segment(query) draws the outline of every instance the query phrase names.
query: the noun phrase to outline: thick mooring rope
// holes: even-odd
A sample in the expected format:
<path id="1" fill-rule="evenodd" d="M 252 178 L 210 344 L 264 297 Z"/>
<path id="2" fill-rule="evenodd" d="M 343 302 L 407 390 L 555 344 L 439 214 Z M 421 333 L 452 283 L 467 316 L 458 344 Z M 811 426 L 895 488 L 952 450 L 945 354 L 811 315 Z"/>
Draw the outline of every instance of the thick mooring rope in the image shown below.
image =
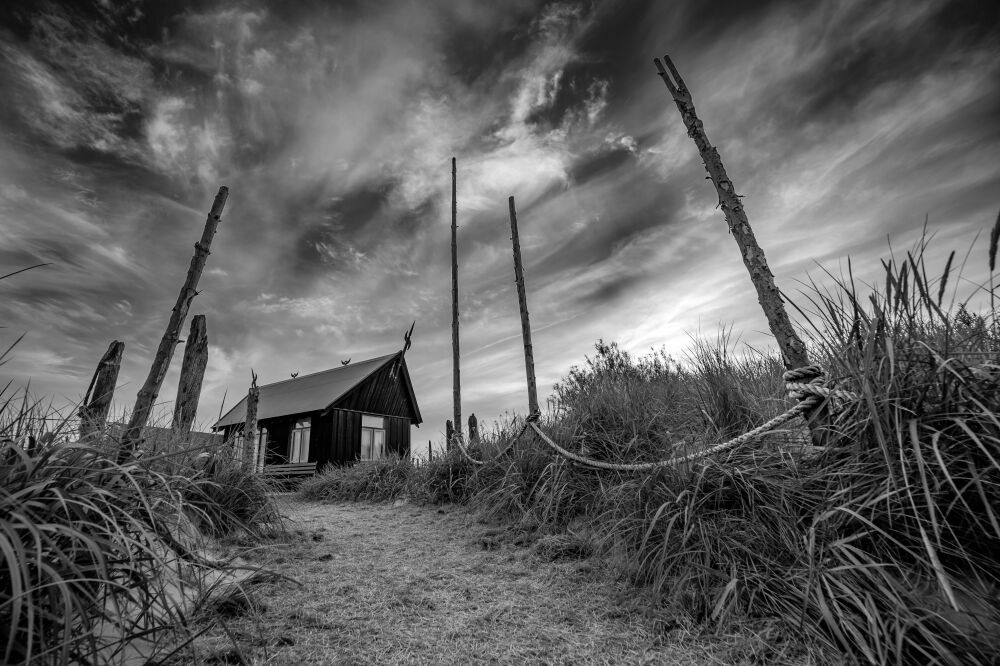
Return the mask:
<path id="1" fill-rule="evenodd" d="M 462 437 L 456 434 L 453 439 L 464 458 L 476 465 L 484 465 L 498 459 L 506 454 L 520 439 L 529 426 L 533 424 L 540 418 L 540 414 L 535 413 L 530 415 L 520 430 L 496 456 L 492 460 L 488 461 L 478 460 L 471 455 L 462 440 Z"/>
<path id="2" fill-rule="evenodd" d="M 825 400 L 855 401 L 859 399 L 858 394 L 825 386 L 822 369 L 814 364 L 785 372 L 783 376 L 790 397 L 799 400 L 797 404 L 758 427 L 727 441 L 700 451 L 659 461 L 644 463 L 614 463 L 592 459 L 572 452 L 560 446 L 545 434 L 537 425 L 539 414 L 532 414 L 518 433 L 493 460 L 506 454 L 529 427 L 551 448 L 563 457 L 588 467 L 613 471 L 637 472 L 650 471 L 693 461 L 736 448 L 753 440 L 817 406 Z M 455 437 L 457 445 L 467 460 L 478 465 L 483 465 L 487 462 L 472 458 L 459 437 Z"/>

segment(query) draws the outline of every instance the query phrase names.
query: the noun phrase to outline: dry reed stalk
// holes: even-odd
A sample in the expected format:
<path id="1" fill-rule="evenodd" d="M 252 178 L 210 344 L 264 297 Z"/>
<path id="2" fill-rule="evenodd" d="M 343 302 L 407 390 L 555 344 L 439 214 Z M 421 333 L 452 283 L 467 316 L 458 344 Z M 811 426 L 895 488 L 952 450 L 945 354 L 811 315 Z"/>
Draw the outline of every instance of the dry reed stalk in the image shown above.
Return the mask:
<path id="1" fill-rule="evenodd" d="M 996 259 L 998 248 L 998 242 L 1000 242 L 1000 212 L 998 212 L 997 219 L 991 231 L 988 255 L 988 262 L 990 274 L 990 297 L 991 311 L 994 315 L 994 320 L 996 311 L 995 304 L 995 297 L 993 279 L 993 275 L 996 265 Z"/>

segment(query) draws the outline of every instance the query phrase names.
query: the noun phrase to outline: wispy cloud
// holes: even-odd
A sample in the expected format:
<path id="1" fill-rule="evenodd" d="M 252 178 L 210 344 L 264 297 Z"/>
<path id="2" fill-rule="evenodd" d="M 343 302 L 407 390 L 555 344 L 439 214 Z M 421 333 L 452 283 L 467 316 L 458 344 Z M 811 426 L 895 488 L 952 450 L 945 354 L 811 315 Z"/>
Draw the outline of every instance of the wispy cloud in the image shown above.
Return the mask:
<path id="1" fill-rule="evenodd" d="M 637 352 L 665 344 L 675 351 L 692 334 L 731 322 L 749 343 L 767 344 L 766 328 L 696 151 L 650 62 L 669 51 L 690 85 L 701 117 L 738 187 L 781 287 L 793 293 L 800 278 L 851 253 L 857 275 L 876 268 L 888 234 L 905 247 L 928 215 L 945 253 L 994 219 L 998 186 L 1000 42 L 995 11 L 959 1 L 774 3 L 571 2 L 318 4 L 214 1 L 181 11 L 134 3 L 40 4 L 0 31 L 0 81 L 10 100 L 0 112 L 1 261 L 15 268 L 46 260 L 54 265 L 5 283 L 0 315 L 10 331 L 29 331 L 19 364 L 4 369 L 58 396 L 80 394 L 110 338 L 126 340 L 123 406 L 144 377 L 217 186 L 227 184 L 232 193 L 193 307 L 209 314 L 210 359 L 201 417 L 215 416 L 226 387 L 230 406 L 245 392 L 251 366 L 266 380 L 401 348 L 403 330 L 418 319 L 409 365 L 432 439 L 450 411 L 450 158 L 457 156 L 465 410 L 486 418 L 524 406 L 518 310 L 512 284 L 507 197 L 516 196 L 541 392 L 604 337 Z M 172 399 L 175 367 L 160 396 Z M 969 265 L 969 279 L 982 279 L 982 267 Z"/>

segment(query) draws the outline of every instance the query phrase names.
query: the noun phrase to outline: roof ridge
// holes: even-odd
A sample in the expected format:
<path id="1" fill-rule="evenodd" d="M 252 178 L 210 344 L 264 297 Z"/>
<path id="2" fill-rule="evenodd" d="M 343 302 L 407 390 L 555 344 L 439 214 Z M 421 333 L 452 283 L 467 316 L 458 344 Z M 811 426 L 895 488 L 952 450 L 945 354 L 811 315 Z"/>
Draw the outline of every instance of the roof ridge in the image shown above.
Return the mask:
<path id="1" fill-rule="evenodd" d="M 359 365 L 381 360 L 388 358 L 395 355 L 394 353 L 368 359 L 347 365 L 343 365 L 339 367 L 335 367 L 292 378 L 281 380 L 267 384 L 262 384 L 260 388 L 270 387 L 289 382 L 292 382 L 326 373 L 341 371 L 347 368 L 352 368 Z"/>
<path id="2" fill-rule="evenodd" d="M 382 363 L 375 367 L 356 382 L 355 387 L 363 383 L 369 379 L 384 366 L 385 366 L 388 361 Z M 394 358 L 402 355 L 402 352 L 397 352 L 375 359 L 370 359 L 373 361 Z M 334 404 L 342 397 L 346 394 L 343 393 L 342 394 L 334 398 L 331 402 L 327 404 L 325 409 L 329 409 Z"/>

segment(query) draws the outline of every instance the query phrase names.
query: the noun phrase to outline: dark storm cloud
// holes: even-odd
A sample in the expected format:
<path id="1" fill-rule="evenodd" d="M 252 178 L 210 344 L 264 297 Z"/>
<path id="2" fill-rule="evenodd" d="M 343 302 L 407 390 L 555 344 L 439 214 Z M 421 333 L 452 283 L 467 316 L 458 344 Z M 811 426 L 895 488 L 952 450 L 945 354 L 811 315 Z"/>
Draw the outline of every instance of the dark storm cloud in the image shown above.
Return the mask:
<path id="1" fill-rule="evenodd" d="M 906 16 L 911 10 L 909 3 L 884 3 L 877 9 L 873 18 L 873 7 L 859 4 L 838 11 L 831 8 L 813 27 L 815 39 L 804 56 L 812 58 L 809 69 L 781 83 L 779 89 L 770 91 L 770 108 L 758 109 L 765 114 L 778 113 L 784 122 L 808 123 L 840 123 L 850 121 L 852 115 L 859 112 L 867 98 L 893 86 L 917 80 L 931 71 L 963 68 L 962 54 L 994 46 L 1000 37 L 1000 11 L 994 3 L 956 2 L 939 6 L 922 15 Z M 895 13 L 904 21 L 877 20 Z"/>

